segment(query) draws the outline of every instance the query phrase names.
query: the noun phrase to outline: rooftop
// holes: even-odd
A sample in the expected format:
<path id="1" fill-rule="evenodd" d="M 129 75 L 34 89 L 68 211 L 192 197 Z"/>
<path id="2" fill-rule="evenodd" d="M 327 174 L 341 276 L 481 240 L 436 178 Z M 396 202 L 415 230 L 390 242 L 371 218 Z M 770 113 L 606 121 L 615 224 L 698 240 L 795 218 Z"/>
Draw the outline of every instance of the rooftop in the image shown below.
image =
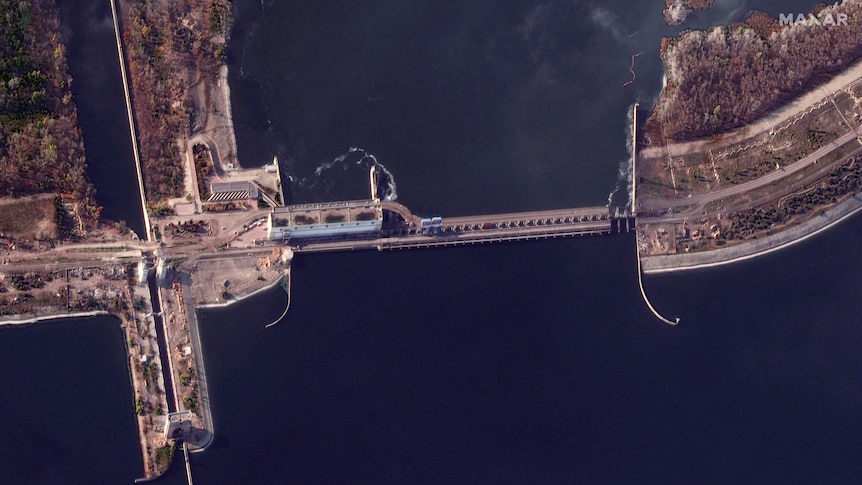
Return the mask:
<path id="1" fill-rule="evenodd" d="M 279 221 L 274 226 L 296 226 L 320 224 L 331 224 L 382 220 L 382 208 L 379 200 L 357 200 L 353 201 L 301 204 L 274 208 L 272 212 L 272 218 Z"/>
<path id="2" fill-rule="evenodd" d="M 226 202 L 239 200 L 258 199 L 259 193 L 257 185 L 249 181 L 243 181 L 239 182 L 231 182 L 213 183 L 211 186 L 211 195 L 206 202 Z"/>

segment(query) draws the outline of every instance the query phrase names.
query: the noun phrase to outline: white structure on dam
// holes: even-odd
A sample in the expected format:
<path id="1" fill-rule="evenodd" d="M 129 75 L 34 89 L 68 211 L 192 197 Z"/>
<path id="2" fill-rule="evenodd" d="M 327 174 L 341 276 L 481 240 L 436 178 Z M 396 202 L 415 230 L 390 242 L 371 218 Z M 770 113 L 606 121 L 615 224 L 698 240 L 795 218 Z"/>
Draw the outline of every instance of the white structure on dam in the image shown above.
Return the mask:
<path id="1" fill-rule="evenodd" d="M 380 232 L 383 218 L 380 200 L 359 200 L 354 201 L 292 205 L 274 208 L 268 216 L 267 226 L 269 240 L 283 240 L 305 238 L 322 238 L 346 236 L 373 235 Z"/>

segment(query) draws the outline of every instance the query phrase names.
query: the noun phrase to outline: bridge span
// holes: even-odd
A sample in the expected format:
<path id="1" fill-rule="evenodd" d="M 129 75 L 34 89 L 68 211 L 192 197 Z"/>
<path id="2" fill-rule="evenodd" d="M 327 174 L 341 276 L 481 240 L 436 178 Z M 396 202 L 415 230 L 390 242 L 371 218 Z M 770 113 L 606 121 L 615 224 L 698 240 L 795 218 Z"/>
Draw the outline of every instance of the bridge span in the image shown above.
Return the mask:
<path id="1" fill-rule="evenodd" d="M 368 249 L 386 250 L 470 245 L 496 242 L 532 240 L 627 232 L 634 227 L 634 218 L 628 214 L 613 213 L 604 206 L 443 218 L 434 228 L 421 227 L 422 218 L 415 215 L 405 206 L 393 201 L 381 201 L 386 220 L 380 233 L 360 238 L 336 237 L 313 240 L 291 240 L 286 242 L 297 252 L 321 252 Z"/>
<path id="2" fill-rule="evenodd" d="M 546 226 L 577 225 L 581 223 L 604 222 L 629 218 L 628 214 L 612 214 L 607 206 L 587 207 L 493 214 L 449 217 L 442 219 L 442 232 L 449 233 L 475 230 L 528 228 L 535 226 Z M 407 207 L 395 201 L 382 201 L 381 206 L 383 210 L 398 216 L 405 229 L 411 230 L 418 229 L 422 218 L 411 213 Z"/>

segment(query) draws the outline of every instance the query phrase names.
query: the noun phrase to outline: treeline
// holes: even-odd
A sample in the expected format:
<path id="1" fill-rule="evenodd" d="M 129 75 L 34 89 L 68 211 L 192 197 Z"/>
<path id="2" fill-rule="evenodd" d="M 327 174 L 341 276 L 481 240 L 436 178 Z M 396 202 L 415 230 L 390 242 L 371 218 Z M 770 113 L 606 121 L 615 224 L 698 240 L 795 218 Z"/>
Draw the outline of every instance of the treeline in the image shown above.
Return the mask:
<path id="1" fill-rule="evenodd" d="M 183 196 L 184 176 L 183 156 L 177 144 L 178 139 L 188 137 L 192 113 L 189 91 L 193 82 L 203 76 L 216 77 L 224 57 L 224 39 L 231 25 L 231 6 L 227 0 L 142 0 L 131 2 L 124 20 L 123 38 L 128 58 L 139 141 L 148 200 L 154 205 L 167 198 Z"/>
<path id="2" fill-rule="evenodd" d="M 685 31 L 677 39 L 663 39 L 662 54 L 667 82 L 654 111 L 646 125 L 647 134 L 651 140 L 686 140 L 710 136 L 742 126 L 757 119 L 847 67 L 862 56 L 862 3 L 846 2 L 839 6 L 819 9 L 812 13 L 820 20 L 837 20 L 839 13 L 847 15 L 847 25 L 806 25 L 780 26 L 778 20 L 762 13 L 751 14 L 746 23 L 727 27 L 716 27 L 707 31 Z"/>
<path id="3" fill-rule="evenodd" d="M 777 205 L 735 212 L 730 215 L 732 222 L 729 229 L 721 234 L 723 239 L 748 239 L 760 231 L 768 230 L 777 224 L 783 224 L 795 216 L 809 213 L 827 205 L 837 203 L 839 199 L 850 194 L 857 193 L 862 187 L 862 157 L 853 157 L 849 161 L 833 170 L 827 179 L 800 193 L 793 194 L 783 199 Z"/>
<path id="4" fill-rule="evenodd" d="M 60 192 L 65 197 L 81 204 L 83 218 L 87 224 L 95 224 L 102 209 L 96 204 L 94 187 L 86 178 L 86 165 L 82 137 L 77 121 L 77 113 L 71 92 L 71 79 L 68 70 L 64 46 L 59 37 L 59 21 L 53 0 L 0 0 L 0 107 L 0 196 L 21 196 L 50 192 Z"/>

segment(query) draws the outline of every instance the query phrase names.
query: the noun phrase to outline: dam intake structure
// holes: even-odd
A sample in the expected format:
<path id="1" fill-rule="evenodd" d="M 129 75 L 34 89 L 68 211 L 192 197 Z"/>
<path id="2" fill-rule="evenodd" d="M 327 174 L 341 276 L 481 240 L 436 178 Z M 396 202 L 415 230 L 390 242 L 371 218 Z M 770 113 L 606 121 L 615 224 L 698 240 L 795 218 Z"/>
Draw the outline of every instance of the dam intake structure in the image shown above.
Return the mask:
<path id="1" fill-rule="evenodd" d="M 634 218 L 629 212 L 612 211 L 604 206 L 444 218 L 439 216 L 424 218 L 415 215 L 405 206 L 396 201 L 365 200 L 294 205 L 275 208 L 267 218 L 267 239 L 256 243 L 287 245 L 296 253 L 368 249 L 385 250 L 489 243 L 494 242 L 531 240 L 588 235 L 626 233 L 634 229 Z"/>

